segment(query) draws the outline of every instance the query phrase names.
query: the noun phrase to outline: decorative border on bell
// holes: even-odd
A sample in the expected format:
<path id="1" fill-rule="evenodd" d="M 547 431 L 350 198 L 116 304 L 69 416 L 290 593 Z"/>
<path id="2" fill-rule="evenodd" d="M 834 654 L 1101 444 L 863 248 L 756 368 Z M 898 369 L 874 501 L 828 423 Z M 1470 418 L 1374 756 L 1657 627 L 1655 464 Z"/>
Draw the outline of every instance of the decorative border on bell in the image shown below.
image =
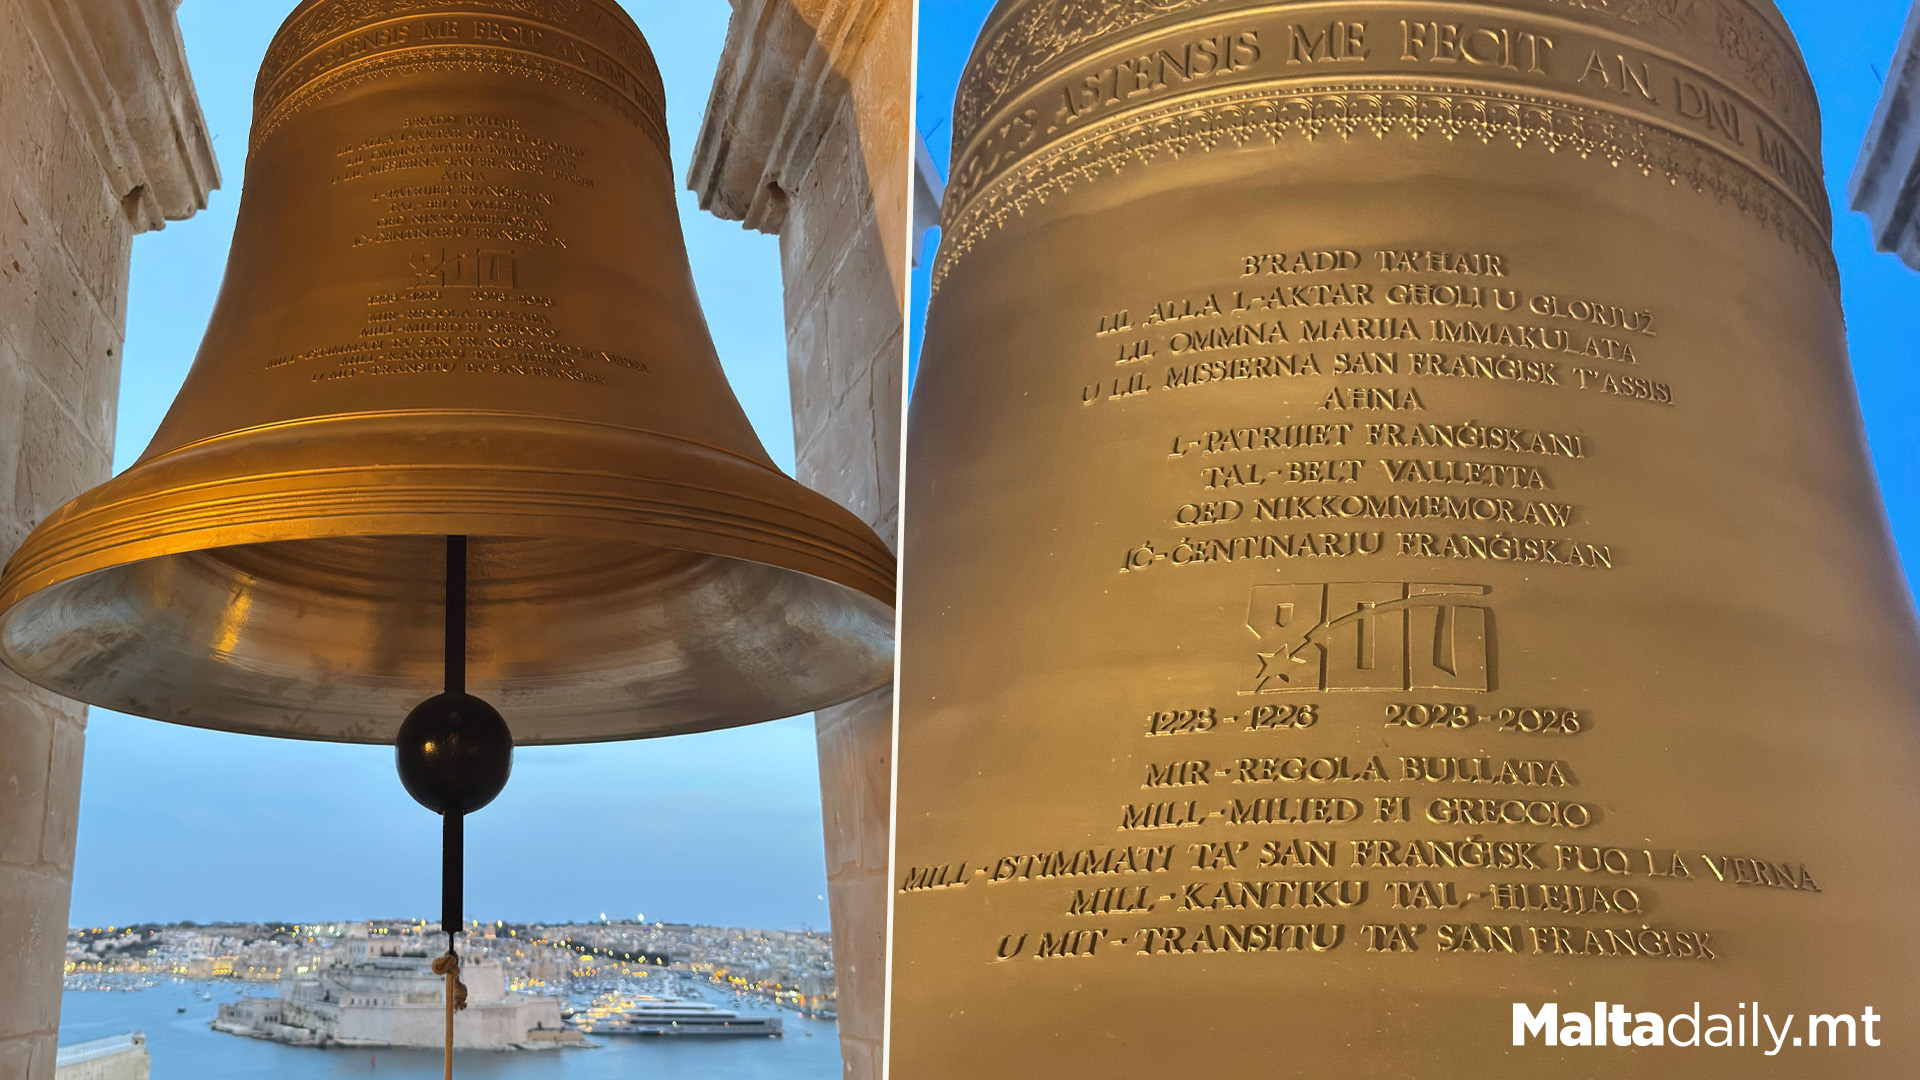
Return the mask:
<path id="1" fill-rule="evenodd" d="M 594 0 L 307 0 L 288 17 L 271 41 L 256 82 L 256 97 L 279 80 L 292 65 L 322 43 L 376 23 L 415 16 L 455 17 L 479 13 L 537 21 L 575 34 L 586 41 L 603 34 L 624 55 L 628 66 L 642 74 L 641 84 L 649 89 L 656 106 L 664 95 L 660 72 L 643 37 L 622 9 Z"/>
<path id="2" fill-rule="evenodd" d="M 959 87 L 954 106 L 954 147 L 966 147 L 983 124 L 1041 72 L 1075 48 L 1215 0 L 1028 0 L 1013 19 L 995 32 L 991 41 L 977 43 Z M 1679 33 L 1703 44 L 1711 44 L 1805 136 L 1810 116 L 1817 133 L 1817 98 L 1796 49 L 1759 11 L 1755 0 L 1546 0 L 1541 8 L 1505 5 L 1516 14 L 1609 16 L 1611 22 L 1590 21 L 1597 28 L 1624 25 Z M 1270 2 L 1233 10 L 1239 12 L 1279 6 Z M 1711 10 L 1711 21 L 1700 17 Z"/>
<path id="3" fill-rule="evenodd" d="M 507 48 L 438 45 L 373 56 L 332 69 L 305 83 L 275 104 L 269 113 L 255 121 L 250 141 L 250 153 L 298 113 L 337 93 L 379 79 L 412 73 L 459 71 L 522 76 L 567 89 L 610 106 L 641 129 L 665 157 L 670 157 L 668 137 L 660 112 L 635 101 L 595 75 L 562 61 Z"/>
<path id="4" fill-rule="evenodd" d="M 486 409 L 394 409 L 273 421 L 193 440 L 146 459 L 53 512 L 0 569 L 0 615 L 28 595 L 82 575 L 137 560 L 237 544 L 356 535 L 446 535 L 444 520 L 421 528 L 421 506 L 435 506 L 433 517 L 465 517 L 463 532 L 504 536 L 545 536 L 532 522 L 568 519 L 577 535 L 760 562 L 822 578 L 890 604 L 895 593 L 897 560 L 867 525 L 834 501 L 792 480 L 769 463 L 691 438 L 601 421 L 571 420 L 557 427 L 545 415 Z M 435 437 L 468 438 L 483 432 L 505 459 L 523 461 L 499 447 L 551 446 L 557 432 L 604 447 L 612 460 L 653 462 L 661 475 L 611 475 L 604 470 L 538 464 L 446 466 L 394 455 L 395 433 L 419 433 L 427 421 L 438 423 Z M 246 444 L 271 461 L 288 445 L 311 446 L 317 438 L 330 444 L 326 468 L 235 473 L 226 467 L 233 444 Z M 686 475 L 687 463 L 706 463 L 706 479 Z M 737 482 L 715 487 L 713 468 Z M 412 443 L 414 451 L 437 443 L 429 439 Z M 705 539 L 701 544 L 681 542 L 689 533 Z"/>
<path id="5" fill-rule="evenodd" d="M 1644 177 L 1685 184 L 1769 228 L 1810 262 L 1832 289 L 1839 290 L 1838 270 L 1828 240 L 1797 202 L 1756 171 L 1697 140 L 1623 115 L 1531 95 L 1456 86 L 1404 84 L 1361 88 L 1328 86 L 1287 89 L 1271 86 L 1193 98 L 1113 119 L 1044 147 L 975 188 L 948 187 L 943 235 L 931 281 L 936 292 L 955 264 L 986 236 L 1026 210 L 1134 165 L 1196 152 L 1280 144 L 1288 134 L 1311 141 L 1333 133 L 1350 142 L 1357 134 L 1476 139 L 1487 146 L 1504 139 L 1520 149 L 1535 148 L 1637 169 Z"/>

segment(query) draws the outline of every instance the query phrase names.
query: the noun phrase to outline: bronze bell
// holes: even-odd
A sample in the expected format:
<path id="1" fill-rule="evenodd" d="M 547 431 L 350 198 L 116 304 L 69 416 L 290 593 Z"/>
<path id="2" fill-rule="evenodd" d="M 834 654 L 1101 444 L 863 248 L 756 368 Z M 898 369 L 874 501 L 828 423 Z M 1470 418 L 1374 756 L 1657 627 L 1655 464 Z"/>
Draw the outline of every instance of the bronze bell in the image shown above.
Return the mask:
<path id="1" fill-rule="evenodd" d="M 697 301 L 676 213 L 659 74 L 640 31 L 612 0 L 307 0 L 276 34 L 258 80 L 245 192 L 221 296 L 185 385 L 150 446 L 130 469 L 63 507 L 31 534 L 0 576 L 0 658 L 34 683 L 95 705 L 184 724 L 268 735 L 384 744 L 442 673 L 445 536 L 470 536 L 467 680 L 510 717 L 520 745 L 674 734 L 765 720 L 845 701 L 890 679 L 894 558 L 866 524 L 775 468 L 727 385 Z"/>
<path id="2" fill-rule="evenodd" d="M 1920 637 L 1869 463 L 1849 370 L 1815 95 L 1788 24 L 1772 2 L 1321 4 L 1249 0 L 1003 0 L 988 17 L 955 99 L 952 170 L 908 432 L 888 1048 L 891 1076 L 917 1080 L 1003 1076 L 1507 1079 L 1541 1076 L 1862 1078 L 1920 1073 L 1914 1044 L 1859 1051 L 1688 1053 L 1684 1023 L 1644 1051 L 1646 1031 L 1570 1019 L 1593 1008 L 1716 1017 L 1920 1012 Z M 1519 1020 L 1552 1007 L 1568 1026 L 1526 1035 Z"/>

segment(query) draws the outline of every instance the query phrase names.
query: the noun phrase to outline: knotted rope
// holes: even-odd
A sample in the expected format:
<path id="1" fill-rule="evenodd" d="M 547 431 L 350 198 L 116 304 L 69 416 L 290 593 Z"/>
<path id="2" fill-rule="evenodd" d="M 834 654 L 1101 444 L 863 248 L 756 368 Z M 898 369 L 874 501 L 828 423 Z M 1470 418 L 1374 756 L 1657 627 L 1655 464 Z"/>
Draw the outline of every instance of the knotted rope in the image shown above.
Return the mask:
<path id="1" fill-rule="evenodd" d="M 444 1074 L 445 1080 L 452 1080 L 454 1037 L 454 1015 L 456 1010 L 464 1010 L 467 1006 L 468 990 L 459 978 L 460 966 L 459 957 L 452 947 L 452 938 L 450 934 L 448 952 L 432 962 L 431 969 L 435 974 L 443 974 L 446 979 L 446 989 L 443 995 L 446 1004 Z"/>

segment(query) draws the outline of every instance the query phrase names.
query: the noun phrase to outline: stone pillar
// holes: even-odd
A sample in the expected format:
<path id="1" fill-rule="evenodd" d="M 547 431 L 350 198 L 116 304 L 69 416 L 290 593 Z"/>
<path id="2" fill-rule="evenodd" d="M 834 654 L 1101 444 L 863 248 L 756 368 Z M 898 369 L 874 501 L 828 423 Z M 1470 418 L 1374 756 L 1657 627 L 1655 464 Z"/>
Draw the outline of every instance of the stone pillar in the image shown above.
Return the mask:
<path id="1" fill-rule="evenodd" d="M 200 210 L 218 177 L 210 140 L 193 89 L 171 0 L 0 0 L 0 558 L 10 555 L 35 524 L 74 495 L 106 478 L 110 469 L 132 236 Z M 0 666 L 0 1080 L 51 1080 L 54 1070 L 86 708 L 37 689 Z"/>
<path id="2" fill-rule="evenodd" d="M 1907 265 L 1920 271 L 1920 3 L 1912 8 L 1885 81 L 1885 86 L 1851 180 L 1849 201 L 1853 209 L 1869 216 L 1877 249 L 1898 254 Z"/>
<path id="3" fill-rule="evenodd" d="M 843 504 L 871 524 L 891 548 L 897 545 L 905 286 L 912 172 L 909 88 L 912 0 L 738 0 L 688 180 L 706 210 L 781 238 L 798 479 Z M 878 1080 L 885 1018 L 891 791 L 892 695 L 889 689 L 816 715 L 841 1042 L 847 1080 Z"/>
<path id="4" fill-rule="evenodd" d="M 916 131 L 913 138 L 914 168 L 914 183 L 912 191 L 912 224 L 909 244 L 913 267 L 919 267 L 925 234 L 939 225 L 944 197 L 945 186 L 923 137 Z"/>

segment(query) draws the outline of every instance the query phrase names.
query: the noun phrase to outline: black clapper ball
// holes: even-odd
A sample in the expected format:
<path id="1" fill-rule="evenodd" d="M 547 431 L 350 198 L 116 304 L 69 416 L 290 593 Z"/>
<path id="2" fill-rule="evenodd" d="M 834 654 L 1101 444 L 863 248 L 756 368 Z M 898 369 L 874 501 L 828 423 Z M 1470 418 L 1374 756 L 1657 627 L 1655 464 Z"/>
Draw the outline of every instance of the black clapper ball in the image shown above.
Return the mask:
<path id="1" fill-rule="evenodd" d="M 512 768 L 513 740 L 509 727 L 496 709 L 481 699 L 464 693 L 446 692 L 429 699 L 417 706 L 402 723 L 396 741 L 396 766 L 404 787 L 417 802 L 437 813 L 471 813 L 490 803 L 506 785 Z"/>

